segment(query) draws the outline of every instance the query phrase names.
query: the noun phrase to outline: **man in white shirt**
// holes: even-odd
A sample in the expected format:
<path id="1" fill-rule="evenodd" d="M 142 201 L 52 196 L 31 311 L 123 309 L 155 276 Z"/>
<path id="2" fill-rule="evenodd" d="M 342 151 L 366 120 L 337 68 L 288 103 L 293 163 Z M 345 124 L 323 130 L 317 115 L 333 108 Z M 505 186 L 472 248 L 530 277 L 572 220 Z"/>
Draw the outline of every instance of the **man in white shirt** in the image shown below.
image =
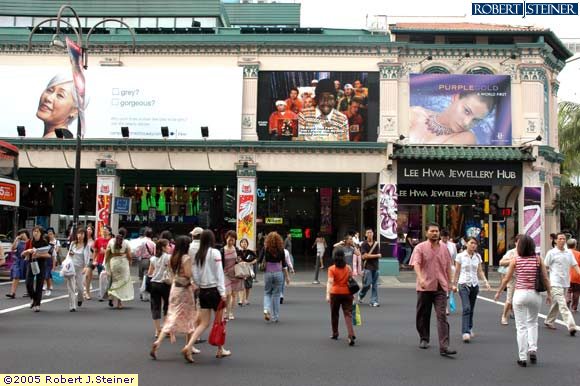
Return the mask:
<path id="1" fill-rule="evenodd" d="M 190 233 L 192 237 L 192 241 L 189 248 L 188 254 L 191 258 L 192 264 L 195 264 L 194 259 L 195 261 L 195 256 L 198 250 L 199 250 L 200 242 L 200 237 L 203 231 L 204 230 L 200 227 L 195 227 Z"/>
<path id="2" fill-rule="evenodd" d="M 566 303 L 565 295 L 570 284 L 570 268 L 573 268 L 576 272 L 580 274 L 580 269 L 572 253 L 565 247 L 566 241 L 566 237 L 564 233 L 558 233 L 556 236 L 556 247 L 548 252 L 545 259 L 545 265 L 549 268 L 550 276 L 550 282 L 552 290 L 552 304 L 545 321 L 545 327 L 552 329 L 556 329 L 554 322 L 559 312 L 562 316 L 563 321 L 567 324 L 570 335 L 573 336 L 576 334 L 576 325 L 573 317 Z"/>

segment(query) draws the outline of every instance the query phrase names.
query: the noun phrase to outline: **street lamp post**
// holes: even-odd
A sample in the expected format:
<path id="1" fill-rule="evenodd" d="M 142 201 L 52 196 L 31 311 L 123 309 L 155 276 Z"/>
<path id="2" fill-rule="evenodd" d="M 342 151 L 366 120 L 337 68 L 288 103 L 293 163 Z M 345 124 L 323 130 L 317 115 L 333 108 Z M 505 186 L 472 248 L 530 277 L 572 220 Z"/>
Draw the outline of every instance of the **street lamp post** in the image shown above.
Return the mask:
<path id="1" fill-rule="evenodd" d="M 29 35 L 29 44 L 28 49 L 31 50 L 31 43 L 33 35 L 41 25 L 52 21 L 56 21 L 56 32 L 53 36 L 50 43 L 52 47 L 67 48 L 61 39 L 60 23 L 66 24 L 74 31 L 81 54 L 82 67 L 86 70 L 88 67 L 88 48 L 91 35 L 97 26 L 110 21 L 117 22 L 127 27 L 132 36 L 133 52 L 135 52 L 135 35 L 133 29 L 126 23 L 121 20 L 113 18 L 107 18 L 100 21 L 93 26 L 86 35 L 86 48 L 83 44 L 83 38 L 82 25 L 79 17 L 75 10 L 69 5 L 62 5 L 59 10 L 56 18 L 52 18 L 46 19 L 37 24 L 31 31 Z M 81 116 L 84 112 L 83 98 L 77 97 L 77 108 L 78 112 L 77 119 L 77 128 L 75 154 L 76 152 L 73 188 L 73 227 L 78 226 L 80 210 L 80 179 L 81 157 L 82 123 Z M 78 27 L 76 27 L 67 21 L 62 19 L 62 15 L 65 10 L 69 10 L 73 15 Z"/>

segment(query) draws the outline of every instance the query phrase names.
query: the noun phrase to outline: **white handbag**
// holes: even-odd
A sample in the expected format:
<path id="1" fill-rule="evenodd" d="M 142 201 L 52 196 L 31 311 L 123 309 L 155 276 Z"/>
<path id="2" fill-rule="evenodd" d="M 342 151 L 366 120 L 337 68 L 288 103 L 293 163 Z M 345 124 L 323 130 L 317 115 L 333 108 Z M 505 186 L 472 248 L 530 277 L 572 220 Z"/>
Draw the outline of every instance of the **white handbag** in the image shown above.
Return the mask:
<path id="1" fill-rule="evenodd" d="M 60 273 L 61 277 L 70 277 L 75 275 L 75 270 L 73 262 L 69 255 L 67 255 L 67 256 L 62 263 L 62 267 Z"/>

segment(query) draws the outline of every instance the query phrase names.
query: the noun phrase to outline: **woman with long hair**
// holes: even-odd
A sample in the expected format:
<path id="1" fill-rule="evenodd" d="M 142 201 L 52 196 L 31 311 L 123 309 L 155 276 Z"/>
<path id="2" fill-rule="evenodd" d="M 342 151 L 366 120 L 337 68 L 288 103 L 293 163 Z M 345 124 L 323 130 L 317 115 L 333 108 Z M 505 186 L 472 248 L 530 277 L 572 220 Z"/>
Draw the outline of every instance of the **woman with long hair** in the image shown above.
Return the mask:
<path id="1" fill-rule="evenodd" d="M 286 262 L 282 238 L 277 232 L 271 232 L 266 236 L 264 251 L 265 249 L 264 258 L 266 267 L 264 276 L 265 280 L 265 288 L 263 308 L 264 308 L 264 319 L 268 321 L 279 322 L 280 295 L 284 279 L 289 286 L 290 282 L 288 272 L 288 267 Z"/>
<path id="2" fill-rule="evenodd" d="M 214 248 L 215 242 L 215 238 L 214 233 L 210 230 L 205 230 L 201 233 L 200 242 L 200 246 L 195 256 L 193 267 L 193 279 L 196 286 L 199 290 L 199 299 L 200 309 L 198 313 L 195 330 L 185 347 L 182 349 L 182 353 L 188 362 L 193 363 L 191 355 L 193 345 L 210 324 L 212 314 L 212 310 L 216 312 L 220 303 L 226 301 L 226 292 L 224 276 L 220 252 Z M 227 350 L 222 346 L 218 346 L 216 357 L 221 358 L 227 357 L 231 355 L 231 351 Z"/>
<path id="3" fill-rule="evenodd" d="M 517 331 L 518 355 L 517 365 L 526 368 L 528 355 L 531 363 L 537 363 L 538 315 L 541 304 L 541 295 L 535 289 L 536 278 L 539 265 L 542 280 L 546 288 L 547 294 L 546 304 L 551 304 L 551 288 L 544 261 L 535 254 L 536 245 L 529 235 L 522 235 L 519 239 L 517 247 L 517 256 L 511 261 L 506 274 L 494 298 L 498 300 L 502 292 L 515 273 L 516 280 L 512 306 L 514 311 Z"/>
<path id="4" fill-rule="evenodd" d="M 110 240 L 105 255 L 105 259 L 106 271 L 110 278 L 110 284 L 108 292 L 109 298 L 109 306 L 113 308 L 113 300 L 117 300 L 117 309 L 123 309 L 123 301 L 129 301 L 134 299 L 134 290 L 130 270 L 130 264 L 132 257 L 131 249 L 129 242 L 125 239 L 127 232 L 125 228 L 120 228 L 116 237 Z"/>
<path id="5" fill-rule="evenodd" d="M 161 332 L 161 311 L 163 308 L 163 315 L 167 318 L 171 285 L 171 281 L 168 280 L 170 276 L 169 265 L 171 256 L 169 254 L 169 241 L 166 239 L 159 239 L 156 245 L 156 255 L 151 258 L 147 276 L 151 278 L 151 286 L 150 293 L 151 297 L 150 302 L 151 313 L 155 329 L 155 338 L 157 338 Z"/>
<path id="6" fill-rule="evenodd" d="M 191 286 L 192 280 L 192 266 L 191 257 L 187 254 L 189 249 L 190 239 L 186 236 L 179 236 L 175 241 L 174 251 L 169 260 L 169 269 L 172 275 L 173 280 L 169 296 L 169 305 L 167 315 L 162 330 L 157 339 L 153 344 L 149 355 L 154 359 L 157 359 L 157 351 L 166 335 L 170 335 L 171 343 L 175 342 L 175 333 L 185 333 L 189 342 L 194 330 L 195 310 L 195 303 Z M 186 352 L 181 351 L 188 362 L 193 362 L 192 355 L 192 347 L 189 347 Z M 169 243 L 165 247 L 167 250 Z"/>
<path id="7" fill-rule="evenodd" d="M 75 312 L 78 307 L 82 306 L 84 290 L 83 289 L 83 272 L 90 259 L 90 248 L 87 243 L 87 231 L 82 227 L 78 227 L 76 231 L 74 240 L 69 247 L 69 255 L 72 260 L 75 272 L 74 276 L 65 277 L 69 299 L 69 311 Z"/>
<path id="8" fill-rule="evenodd" d="M 467 246 L 465 251 L 458 254 L 455 260 L 454 290 L 458 290 L 462 304 L 462 338 L 464 343 L 469 343 L 474 336 L 473 329 L 473 318 L 475 305 L 479 291 L 478 273 L 484 282 L 487 290 L 491 290 L 482 268 L 482 257 L 477 253 L 478 241 L 475 237 L 470 236 L 466 238 Z"/>
<path id="9" fill-rule="evenodd" d="M 91 263 L 90 258 L 88 263 L 87 261 L 87 265 L 84 271 L 84 277 L 85 281 L 84 286 L 84 298 L 87 300 L 92 300 L 90 295 L 91 291 L 91 286 L 93 275 L 92 271 L 94 268 Z M 93 255 L 94 249 L 95 238 L 94 233 L 94 229 L 92 224 L 88 224 L 86 228 L 86 243 L 89 249 L 91 256 Z"/>
<path id="10" fill-rule="evenodd" d="M 44 236 L 44 229 L 40 226 L 34 226 L 32 233 L 32 238 L 27 246 L 30 246 L 30 248 L 22 252 L 22 256 L 25 256 L 29 262 L 27 271 L 26 282 L 27 291 L 30 298 L 32 299 L 31 306 L 34 312 L 39 312 L 42 298 L 42 289 L 45 276 L 46 263 L 46 259 L 52 258 L 52 250 L 47 240 Z M 34 271 L 32 264 L 37 263 L 38 271 L 36 274 Z"/>
<path id="11" fill-rule="evenodd" d="M 234 315 L 235 297 L 238 292 L 244 289 L 243 279 L 235 278 L 235 265 L 241 261 L 240 252 L 236 246 L 237 235 L 235 231 L 230 230 L 225 235 L 226 244 L 220 251 L 222 257 L 222 261 L 224 269 L 226 292 L 227 301 L 226 302 L 226 313 L 230 321 L 235 319 Z"/>
<path id="12" fill-rule="evenodd" d="M 353 296 L 350 292 L 348 286 L 349 279 L 353 274 L 352 270 L 345 260 L 345 256 L 344 249 L 340 247 L 334 250 L 333 256 L 334 264 L 328 270 L 328 277 L 326 291 L 326 301 L 330 304 L 331 316 L 331 322 L 332 332 L 331 339 L 337 340 L 339 335 L 338 329 L 339 317 L 339 309 L 342 308 L 346 326 L 348 333 L 348 342 L 349 346 L 354 346 L 356 338 L 354 334 L 354 330 L 352 320 L 352 314 Z"/>

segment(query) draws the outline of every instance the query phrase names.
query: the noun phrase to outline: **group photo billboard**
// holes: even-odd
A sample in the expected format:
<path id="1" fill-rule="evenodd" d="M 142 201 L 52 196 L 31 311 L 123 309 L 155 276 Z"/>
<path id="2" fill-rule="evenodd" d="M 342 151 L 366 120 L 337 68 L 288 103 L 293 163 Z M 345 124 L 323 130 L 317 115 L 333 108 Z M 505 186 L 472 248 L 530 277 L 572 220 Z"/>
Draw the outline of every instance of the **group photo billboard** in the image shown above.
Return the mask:
<path id="1" fill-rule="evenodd" d="M 131 68 L 94 66 L 85 72 L 85 95 L 81 100 L 81 119 L 84 113 L 83 138 L 121 138 L 121 127 L 129 127 L 130 138 L 147 139 L 161 139 L 161 126 L 169 127 L 170 139 L 201 139 L 201 125 L 209 128 L 209 139 L 224 140 L 240 140 L 243 86 L 242 67 L 208 68 Z M 34 66 L 0 66 L 0 81 L 4 86 L 18 92 L 6 93 L 0 96 L 0 102 L 3 107 L 3 125 L 0 129 L 0 137 L 17 137 L 16 126 L 25 126 L 27 137 L 56 138 L 55 129 L 63 129 L 64 137 L 69 138 L 76 136 L 79 102 L 74 85 L 71 67 L 64 65 L 60 67 Z"/>
<path id="2" fill-rule="evenodd" d="M 376 141 L 379 116 L 379 76 L 378 72 L 268 71 L 260 71 L 258 77 L 258 135 L 260 140 L 305 141 Z"/>
<path id="3" fill-rule="evenodd" d="M 501 75 L 410 74 L 410 110 L 408 139 L 410 144 L 424 145 L 432 144 L 499 146 L 512 146 L 511 98 L 510 75 Z"/>

